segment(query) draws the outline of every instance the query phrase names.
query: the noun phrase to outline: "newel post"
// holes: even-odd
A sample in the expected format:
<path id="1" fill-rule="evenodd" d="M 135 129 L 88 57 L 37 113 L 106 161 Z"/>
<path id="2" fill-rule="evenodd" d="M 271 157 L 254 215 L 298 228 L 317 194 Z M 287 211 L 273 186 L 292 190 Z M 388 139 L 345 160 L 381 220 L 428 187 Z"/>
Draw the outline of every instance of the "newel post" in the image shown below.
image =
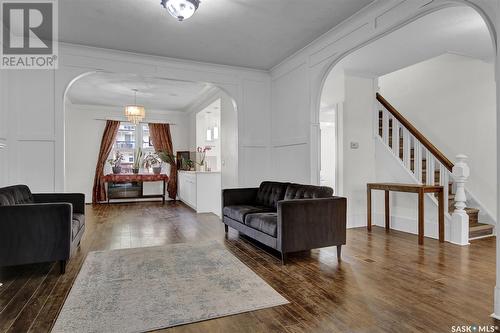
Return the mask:
<path id="1" fill-rule="evenodd" d="M 467 200 L 465 190 L 465 184 L 470 174 L 470 170 L 466 162 L 468 156 L 462 155 L 457 155 L 455 164 L 452 170 L 453 179 L 456 187 L 455 200 L 454 204 L 455 208 L 452 214 L 451 235 L 451 242 L 461 245 L 469 245 L 469 217 L 465 210 Z"/>

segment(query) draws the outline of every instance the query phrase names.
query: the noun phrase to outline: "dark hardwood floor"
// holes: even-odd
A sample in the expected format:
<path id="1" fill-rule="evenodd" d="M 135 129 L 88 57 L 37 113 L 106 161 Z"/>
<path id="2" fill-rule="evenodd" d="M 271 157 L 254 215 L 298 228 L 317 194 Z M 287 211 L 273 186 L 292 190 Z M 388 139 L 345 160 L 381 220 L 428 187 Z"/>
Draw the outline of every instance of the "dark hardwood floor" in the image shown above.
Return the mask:
<path id="1" fill-rule="evenodd" d="M 164 206 L 156 203 L 122 204 L 87 207 L 87 229 L 79 251 L 68 263 L 65 275 L 59 275 L 59 266 L 53 263 L 0 268 L 0 332 L 49 332 L 88 251 L 150 246 L 184 242 L 194 242 L 215 239 L 225 244 L 228 249 L 292 303 L 286 305 L 163 330 L 167 332 L 451 332 L 451 325 L 496 325 L 489 315 L 492 311 L 495 274 L 495 239 L 491 238 L 475 241 L 468 247 L 460 247 L 447 243 L 441 244 L 436 240 L 426 239 L 423 246 L 417 245 L 417 236 L 394 231 L 387 234 L 384 229 L 374 227 L 370 234 L 363 228 L 347 230 L 348 244 L 342 250 L 343 261 L 338 264 L 335 247 L 290 255 L 289 264 L 282 266 L 279 260 L 231 230 L 226 240 L 223 226 L 215 215 L 207 214 L 197 215 L 181 203 L 168 203 Z"/>

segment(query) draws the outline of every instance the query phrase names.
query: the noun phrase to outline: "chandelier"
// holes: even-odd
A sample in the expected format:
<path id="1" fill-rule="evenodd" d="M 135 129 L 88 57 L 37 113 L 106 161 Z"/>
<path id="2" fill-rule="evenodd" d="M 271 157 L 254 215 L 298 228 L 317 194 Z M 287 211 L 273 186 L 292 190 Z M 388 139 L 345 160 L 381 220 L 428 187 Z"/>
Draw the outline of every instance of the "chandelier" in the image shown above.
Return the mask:
<path id="1" fill-rule="evenodd" d="M 132 105 L 126 105 L 125 108 L 125 115 L 128 121 L 134 123 L 132 124 L 137 124 L 144 119 L 145 115 L 145 110 L 144 106 L 139 105 L 138 106 L 136 101 L 137 93 L 138 89 L 133 89 L 134 93 L 134 104 Z"/>
<path id="2" fill-rule="evenodd" d="M 170 15 L 176 18 L 180 21 L 190 18 L 195 12 L 197 10 L 201 0 L 161 0 L 161 5 L 166 8 Z"/>

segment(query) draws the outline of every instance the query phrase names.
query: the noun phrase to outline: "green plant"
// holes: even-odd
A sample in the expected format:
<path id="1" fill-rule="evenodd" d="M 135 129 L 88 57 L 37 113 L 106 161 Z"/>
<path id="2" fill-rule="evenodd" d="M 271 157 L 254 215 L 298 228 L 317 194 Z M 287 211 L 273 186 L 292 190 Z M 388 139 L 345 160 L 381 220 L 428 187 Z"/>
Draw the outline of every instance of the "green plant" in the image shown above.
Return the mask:
<path id="1" fill-rule="evenodd" d="M 182 170 L 189 170 L 195 166 L 195 162 L 190 159 L 181 158 L 181 166 Z"/>
<path id="2" fill-rule="evenodd" d="M 118 151 L 117 151 L 112 159 L 109 159 L 107 162 L 113 167 L 120 167 L 123 160 L 124 159 L 123 154 Z"/>
<path id="3" fill-rule="evenodd" d="M 134 153 L 134 156 L 133 169 L 140 169 L 141 164 L 142 160 L 143 152 L 141 147 L 137 147 Z"/>
<path id="4" fill-rule="evenodd" d="M 170 165 L 172 165 L 176 163 L 176 157 L 172 154 L 169 153 L 165 151 L 160 151 L 158 152 L 157 153 L 158 157 L 164 162 Z"/>
<path id="5" fill-rule="evenodd" d="M 162 162 L 157 153 L 150 153 L 144 158 L 143 163 L 144 168 L 148 169 L 152 167 L 161 166 Z"/>

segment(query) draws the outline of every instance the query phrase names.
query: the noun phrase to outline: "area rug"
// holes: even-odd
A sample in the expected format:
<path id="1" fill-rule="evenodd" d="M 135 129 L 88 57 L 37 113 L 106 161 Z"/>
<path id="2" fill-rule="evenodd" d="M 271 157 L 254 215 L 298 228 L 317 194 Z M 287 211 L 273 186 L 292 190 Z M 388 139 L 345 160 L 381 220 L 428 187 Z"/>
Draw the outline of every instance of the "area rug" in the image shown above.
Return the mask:
<path id="1" fill-rule="evenodd" d="M 53 333 L 108 332 L 143 332 L 185 324 L 286 304 L 288 301 L 220 244 L 215 242 L 200 244 L 179 244 L 167 246 L 93 252 L 89 253 L 80 271 L 52 330 Z"/>

